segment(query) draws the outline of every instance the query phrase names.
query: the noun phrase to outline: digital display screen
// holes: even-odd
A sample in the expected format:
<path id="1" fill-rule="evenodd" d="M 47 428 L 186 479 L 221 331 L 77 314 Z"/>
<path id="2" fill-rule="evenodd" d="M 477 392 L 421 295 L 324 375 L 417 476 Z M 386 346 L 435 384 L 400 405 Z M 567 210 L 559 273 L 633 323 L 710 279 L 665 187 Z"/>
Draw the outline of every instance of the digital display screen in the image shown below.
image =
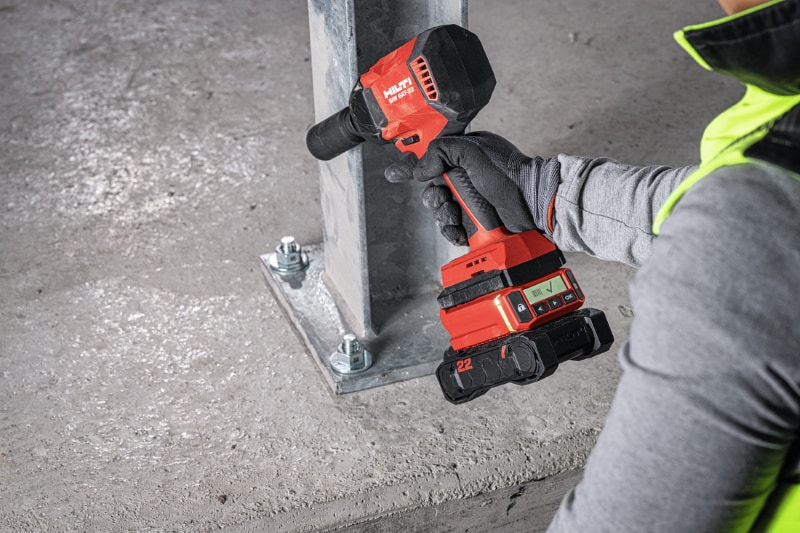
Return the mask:
<path id="1" fill-rule="evenodd" d="M 567 290 L 567 286 L 560 275 L 542 282 L 523 290 L 524 293 L 527 299 L 530 304 L 543 300 Z"/>

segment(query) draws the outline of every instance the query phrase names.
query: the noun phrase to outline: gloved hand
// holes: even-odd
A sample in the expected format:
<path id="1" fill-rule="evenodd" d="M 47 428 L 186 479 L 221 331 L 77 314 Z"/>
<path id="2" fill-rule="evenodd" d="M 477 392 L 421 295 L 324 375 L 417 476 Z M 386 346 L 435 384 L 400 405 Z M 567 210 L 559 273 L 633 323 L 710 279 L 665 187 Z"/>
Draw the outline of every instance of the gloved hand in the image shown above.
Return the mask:
<path id="1" fill-rule="evenodd" d="M 560 177 L 560 164 L 557 159 L 531 158 L 523 154 L 512 144 L 498 135 L 486 131 L 466 135 L 442 137 L 431 142 L 425 155 L 419 161 L 413 154 L 386 168 L 385 178 L 392 183 L 411 180 L 430 181 L 423 192 L 423 204 L 434 211 L 437 224 L 445 238 L 453 244 L 466 245 L 468 230 L 472 225 L 468 217 L 462 217 L 462 210 L 453 198 L 441 175 L 465 172 L 475 188 L 495 209 L 504 225 L 513 233 L 537 228 L 549 236 L 553 235 L 552 208 Z"/>

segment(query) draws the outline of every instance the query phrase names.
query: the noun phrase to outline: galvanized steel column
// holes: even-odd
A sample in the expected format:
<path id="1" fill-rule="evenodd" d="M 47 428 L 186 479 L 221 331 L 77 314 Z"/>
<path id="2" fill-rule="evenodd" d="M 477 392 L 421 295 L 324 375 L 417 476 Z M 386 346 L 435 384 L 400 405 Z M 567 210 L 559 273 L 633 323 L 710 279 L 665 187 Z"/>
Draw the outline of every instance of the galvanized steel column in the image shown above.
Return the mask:
<path id="1" fill-rule="evenodd" d="M 380 334 L 381 327 L 395 300 L 436 290 L 439 280 L 439 267 L 451 252 L 434 228 L 429 214 L 424 213 L 419 201 L 419 185 L 393 186 L 383 179 L 383 169 L 399 156 L 393 148 L 366 144 L 328 162 L 320 163 L 321 200 L 324 219 L 325 272 L 329 284 L 346 308 L 347 319 L 359 335 Z M 346 106 L 348 96 L 358 77 L 382 57 L 429 27 L 451 23 L 466 25 L 466 0 L 406 1 L 388 0 L 309 0 L 310 37 L 316 121 L 320 121 Z"/>
<path id="2" fill-rule="evenodd" d="M 305 247 L 311 262 L 303 272 L 283 273 L 269 267 L 270 256 L 262 256 L 262 264 L 267 280 L 336 393 L 350 392 L 433 373 L 450 339 L 439 322 L 436 300 L 440 287 L 440 267 L 455 255 L 455 251 L 439 234 L 432 217 L 420 204 L 420 183 L 390 184 L 383 177 L 384 169 L 401 156 L 392 145 L 380 146 L 366 143 L 319 166 L 324 235 L 322 246 Z M 346 106 L 349 94 L 361 73 L 369 69 L 377 60 L 428 28 L 444 24 L 466 25 L 466 0 L 308 0 L 315 120 L 319 122 Z M 372 367 L 355 373 L 342 373 L 340 364 L 331 365 L 330 356 L 348 332 L 356 333 L 360 345 L 368 349 Z"/>

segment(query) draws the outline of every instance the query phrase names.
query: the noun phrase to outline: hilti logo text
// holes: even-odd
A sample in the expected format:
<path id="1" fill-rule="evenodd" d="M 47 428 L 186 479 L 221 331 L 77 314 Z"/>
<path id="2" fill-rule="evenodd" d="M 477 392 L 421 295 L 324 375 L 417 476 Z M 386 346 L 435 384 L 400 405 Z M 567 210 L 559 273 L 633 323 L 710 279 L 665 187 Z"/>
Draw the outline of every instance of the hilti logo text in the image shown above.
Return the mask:
<path id="1" fill-rule="evenodd" d="M 391 103 L 393 103 L 400 98 L 402 98 L 414 91 L 411 78 L 407 77 L 391 87 L 383 91 L 384 93 L 384 97 Z"/>

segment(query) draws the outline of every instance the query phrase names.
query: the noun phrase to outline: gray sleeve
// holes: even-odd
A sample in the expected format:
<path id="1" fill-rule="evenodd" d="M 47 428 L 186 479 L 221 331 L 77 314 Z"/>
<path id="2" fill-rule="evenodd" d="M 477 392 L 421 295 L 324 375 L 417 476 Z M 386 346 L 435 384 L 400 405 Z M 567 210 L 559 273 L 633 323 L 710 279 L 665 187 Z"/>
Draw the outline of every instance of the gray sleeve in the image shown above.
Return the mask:
<path id="1" fill-rule="evenodd" d="M 653 244 L 651 257 L 637 272 L 630 291 L 635 314 L 628 343 L 619 351 L 623 374 L 597 443 L 588 460 L 581 483 L 565 498 L 550 528 L 550 533 L 585 532 L 599 533 L 711 531 L 748 531 L 771 493 L 798 437 L 800 423 L 800 335 L 797 328 L 797 303 L 800 298 L 800 232 L 796 231 L 800 201 L 800 183 L 771 166 L 750 164 L 721 169 L 700 181 L 679 201 Z"/>
<path id="2" fill-rule="evenodd" d="M 561 176 L 554 207 L 554 240 L 557 246 L 564 251 L 580 251 L 601 259 L 619 262 L 638 267 L 649 257 L 654 235 L 651 228 L 653 220 L 659 209 L 674 188 L 688 176 L 696 167 L 671 168 L 662 166 L 637 167 L 621 164 L 608 158 L 588 158 L 559 155 L 558 160 L 561 167 Z"/>

